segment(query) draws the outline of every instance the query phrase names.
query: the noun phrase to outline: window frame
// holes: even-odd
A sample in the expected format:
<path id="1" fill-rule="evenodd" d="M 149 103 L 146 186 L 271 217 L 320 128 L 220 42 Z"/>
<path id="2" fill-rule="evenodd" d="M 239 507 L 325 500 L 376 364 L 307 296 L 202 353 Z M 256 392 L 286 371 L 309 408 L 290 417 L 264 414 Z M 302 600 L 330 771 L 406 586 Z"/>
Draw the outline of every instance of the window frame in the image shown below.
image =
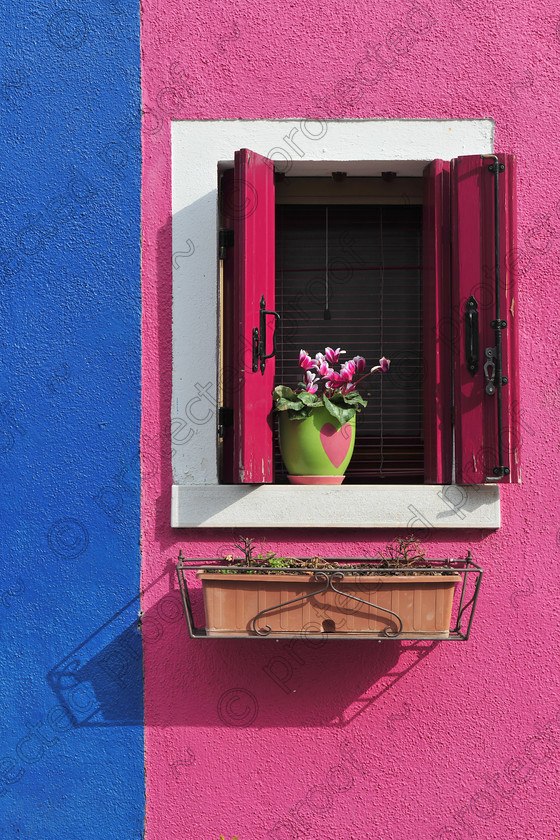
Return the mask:
<path id="1" fill-rule="evenodd" d="M 387 514 L 388 488 L 377 485 L 332 488 L 220 485 L 218 479 L 217 414 L 219 385 L 217 379 L 219 344 L 218 319 L 218 233 L 217 168 L 219 161 L 231 161 L 234 150 L 246 147 L 274 160 L 276 166 L 293 174 L 328 174 L 338 168 L 353 174 L 376 175 L 388 169 L 417 177 L 432 159 L 448 159 L 467 154 L 491 154 L 493 150 L 493 122 L 489 120 L 290 120 L 224 121 L 172 121 L 173 344 L 172 457 L 174 484 L 172 495 L 172 526 L 177 527 L 403 527 L 426 528 L 451 527 L 500 527 L 499 486 L 490 484 L 458 488 L 454 485 L 391 485 L 392 515 Z M 316 512 L 311 523 L 303 510 L 308 501 Z M 326 506 L 326 514 L 320 514 L 316 506 L 320 496 Z M 291 503 L 295 489 L 299 495 L 295 509 Z M 174 423 L 179 430 L 178 440 L 173 439 Z"/>

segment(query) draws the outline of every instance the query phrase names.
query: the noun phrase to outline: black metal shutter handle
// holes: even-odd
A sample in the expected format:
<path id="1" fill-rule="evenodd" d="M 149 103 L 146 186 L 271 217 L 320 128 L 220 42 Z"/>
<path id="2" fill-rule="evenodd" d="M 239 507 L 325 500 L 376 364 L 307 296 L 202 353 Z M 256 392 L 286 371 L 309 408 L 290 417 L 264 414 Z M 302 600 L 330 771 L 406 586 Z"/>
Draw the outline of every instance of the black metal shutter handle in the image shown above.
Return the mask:
<path id="1" fill-rule="evenodd" d="M 266 360 L 275 357 L 277 350 L 277 343 L 276 332 L 278 323 L 280 319 L 280 315 L 276 311 L 270 310 L 266 310 L 266 305 L 264 295 L 262 295 L 260 303 L 260 345 L 259 349 L 260 365 L 261 374 L 264 375 L 266 364 Z M 266 315 L 271 315 L 275 317 L 275 323 L 272 341 L 272 353 L 266 354 Z"/>
<path id="2" fill-rule="evenodd" d="M 466 303 L 465 321 L 466 355 L 467 366 L 471 376 L 474 376 L 479 366 L 479 321 L 478 304 L 475 298 L 471 295 Z"/>

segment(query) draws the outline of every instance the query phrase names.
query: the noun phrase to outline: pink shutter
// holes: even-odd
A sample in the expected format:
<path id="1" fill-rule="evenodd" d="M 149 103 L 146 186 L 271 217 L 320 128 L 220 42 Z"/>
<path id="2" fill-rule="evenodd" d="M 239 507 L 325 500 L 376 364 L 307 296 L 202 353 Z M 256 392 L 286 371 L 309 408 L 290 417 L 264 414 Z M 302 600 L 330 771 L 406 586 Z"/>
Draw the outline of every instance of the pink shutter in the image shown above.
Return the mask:
<path id="1" fill-rule="evenodd" d="M 273 412 L 272 393 L 275 369 L 274 358 L 267 359 L 262 370 L 260 358 L 254 370 L 253 348 L 255 339 L 254 330 L 265 324 L 264 335 L 259 334 L 264 355 L 272 353 L 273 334 L 276 325 L 275 318 L 270 315 L 260 318 L 261 302 L 264 298 L 266 311 L 273 311 L 275 307 L 275 216 L 274 173 L 272 161 L 246 149 L 235 152 L 234 189 L 234 285 L 235 289 L 233 343 L 239 362 L 239 376 L 233 396 L 234 406 L 234 463 L 233 480 L 237 483 L 269 483 L 273 481 Z"/>
<path id="2" fill-rule="evenodd" d="M 452 481 L 452 396 L 451 373 L 453 325 L 451 315 L 449 184 L 450 163 L 442 160 L 433 160 L 424 171 L 423 232 L 423 253 L 424 399 L 424 483 L 447 484 Z"/>
<path id="3" fill-rule="evenodd" d="M 497 161 L 479 156 L 461 157 L 451 162 L 453 308 L 454 321 L 455 476 L 457 484 L 476 484 L 491 480 L 506 482 L 520 482 L 519 452 L 521 443 L 519 432 L 517 317 L 517 301 L 514 252 L 516 216 L 515 201 L 515 156 L 500 154 L 498 162 L 506 167 L 499 177 L 499 290 L 500 318 L 507 325 L 501 330 L 502 352 L 502 415 L 500 424 L 498 416 L 497 370 L 490 363 L 497 361 L 487 356 L 497 345 L 496 331 L 492 324 L 496 316 L 495 283 L 495 257 L 494 174 L 488 169 Z M 499 464 L 499 425 L 502 432 L 502 463 L 509 472 L 501 478 L 497 471 Z M 478 364 L 473 360 L 478 344 Z M 475 329 L 478 318 L 478 343 Z"/>

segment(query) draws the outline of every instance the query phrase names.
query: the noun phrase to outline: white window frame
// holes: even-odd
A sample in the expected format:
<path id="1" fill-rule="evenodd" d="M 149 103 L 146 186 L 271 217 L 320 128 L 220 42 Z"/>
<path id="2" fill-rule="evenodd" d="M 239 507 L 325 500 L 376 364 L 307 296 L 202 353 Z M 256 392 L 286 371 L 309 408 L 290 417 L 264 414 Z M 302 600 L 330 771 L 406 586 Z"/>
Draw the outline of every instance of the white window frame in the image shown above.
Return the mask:
<path id="1" fill-rule="evenodd" d="M 494 153 L 494 124 L 492 120 L 288 120 L 231 120 L 173 121 L 171 127 L 172 163 L 173 308 L 173 386 L 171 428 L 173 477 L 171 523 L 173 527 L 225 527 L 242 529 L 261 527 L 342 527 L 365 528 L 381 527 L 432 528 L 496 528 L 500 526 L 500 488 L 496 485 L 353 485 L 333 487 L 262 485 L 222 485 L 218 480 L 217 420 L 218 390 L 217 386 L 219 297 L 217 164 L 232 160 L 235 149 L 246 148 L 273 159 L 280 170 L 293 175 L 327 175 L 341 168 L 350 175 L 378 175 L 384 170 L 396 171 L 401 176 L 419 177 L 428 161 L 474 154 Z"/>

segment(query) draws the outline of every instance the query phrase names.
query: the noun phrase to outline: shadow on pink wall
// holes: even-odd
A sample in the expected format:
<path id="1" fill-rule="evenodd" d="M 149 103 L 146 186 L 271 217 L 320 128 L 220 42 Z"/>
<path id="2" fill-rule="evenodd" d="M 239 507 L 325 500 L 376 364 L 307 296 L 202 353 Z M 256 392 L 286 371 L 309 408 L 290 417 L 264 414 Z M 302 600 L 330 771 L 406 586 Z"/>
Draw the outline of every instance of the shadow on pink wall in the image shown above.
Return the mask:
<path id="1" fill-rule="evenodd" d="M 147 596 L 153 587 L 167 586 L 168 592 L 142 614 L 139 596 L 127 601 L 118 612 L 100 625 L 46 675 L 57 705 L 63 708 L 72 728 L 146 725 L 155 726 L 295 727 L 319 725 L 342 728 L 355 720 L 432 652 L 438 642 L 354 641 L 299 638 L 278 642 L 271 640 L 191 640 L 188 634 L 173 563 L 169 563 L 153 585 L 142 592 Z M 142 652 L 148 700 L 144 711 L 142 699 Z M 194 591 L 194 609 L 200 614 L 202 608 L 201 589 Z"/>
<path id="2" fill-rule="evenodd" d="M 229 640 L 211 639 L 195 640 L 189 639 L 179 594 L 176 590 L 163 597 L 146 612 L 142 620 L 143 629 L 147 702 L 145 725 L 160 727 L 175 726 L 276 727 L 329 726 L 342 729 L 372 707 L 379 698 L 425 659 L 439 642 L 353 641 L 299 638 L 282 641 L 261 639 Z"/>

